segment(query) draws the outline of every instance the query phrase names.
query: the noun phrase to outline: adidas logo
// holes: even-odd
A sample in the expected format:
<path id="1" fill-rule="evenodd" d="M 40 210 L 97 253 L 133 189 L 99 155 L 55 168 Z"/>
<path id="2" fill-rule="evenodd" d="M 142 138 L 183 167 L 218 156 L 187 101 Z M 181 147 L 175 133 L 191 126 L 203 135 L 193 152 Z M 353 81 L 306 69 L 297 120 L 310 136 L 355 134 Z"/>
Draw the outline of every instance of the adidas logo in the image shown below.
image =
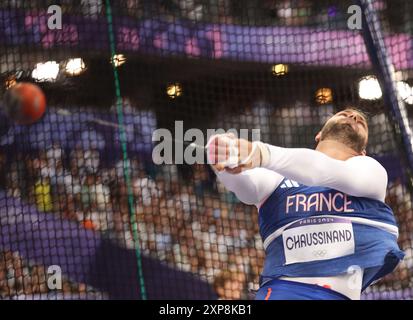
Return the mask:
<path id="1" fill-rule="evenodd" d="M 287 179 L 283 181 L 285 182 L 281 184 L 280 188 L 284 188 L 299 187 L 299 185 L 296 181 Z"/>

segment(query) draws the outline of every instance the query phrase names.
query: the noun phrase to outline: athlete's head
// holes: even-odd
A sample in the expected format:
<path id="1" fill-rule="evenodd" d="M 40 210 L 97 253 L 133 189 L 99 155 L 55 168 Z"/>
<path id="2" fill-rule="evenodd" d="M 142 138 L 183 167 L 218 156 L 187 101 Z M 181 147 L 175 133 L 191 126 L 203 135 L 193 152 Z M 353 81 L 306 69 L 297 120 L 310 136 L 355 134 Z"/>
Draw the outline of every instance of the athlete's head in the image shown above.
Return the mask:
<path id="1" fill-rule="evenodd" d="M 317 134 L 315 139 L 317 143 L 330 140 L 336 141 L 344 144 L 353 150 L 358 154 L 362 155 L 366 155 L 366 148 L 368 140 L 368 129 L 367 116 L 360 111 L 352 108 L 348 108 L 337 113 L 327 120 L 320 132 Z"/>

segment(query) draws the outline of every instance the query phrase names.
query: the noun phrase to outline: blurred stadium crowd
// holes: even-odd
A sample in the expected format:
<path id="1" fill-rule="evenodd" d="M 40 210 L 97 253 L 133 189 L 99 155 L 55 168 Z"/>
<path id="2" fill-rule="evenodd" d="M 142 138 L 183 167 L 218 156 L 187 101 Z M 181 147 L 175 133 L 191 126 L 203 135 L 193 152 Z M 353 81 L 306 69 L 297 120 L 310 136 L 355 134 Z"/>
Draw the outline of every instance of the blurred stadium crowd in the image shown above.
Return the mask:
<path id="1" fill-rule="evenodd" d="M 85 228 L 97 231 L 121 246 L 133 249 L 136 241 L 145 255 L 151 256 L 179 269 L 196 274 L 213 285 L 220 297 L 228 299 L 251 298 L 250 292 L 258 287 L 259 274 L 263 264 L 264 253 L 258 227 L 258 217 L 256 208 L 242 204 L 215 179 L 213 173 L 207 165 L 180 166 L 170 165 L 155 166 L 136 157 L 129 159 L 132 195 L 128 193 L 123 159 L 111 166 L 104 165 L 98 150 L 79 148 L 64 150 L 56 144 L 34 154 L 8 154 L 0 151 L 0 188 L 7 191 L 8 196 L 18 197 L 36 206 L 38 210 L 77 222 Z M 28 297 L 49 292 L 44 268 L 22 259 L 17 252 L 3 252 L 0 256 L 0 293 L 2 297 Z M 390 287 L 394 290 L 409 288 L 412 284 L 412 228 L 413 214 L 410 195 L 400 181 L 394 181 L 389 186 L 387 202 L 394 209 L 399 221 L 407 221 L 400 224 L 400 242 L 407 255 L 404 261 L 393 274 L 382 280 L 378 286 L 379 291 Z M 71 297 L 99 298 L 105 295 L 84 284 L 73 283 L 66 279 L 61 294 Z M 137 221 L 138 239 L 133 238 L 132 220 Z M 251 114 L 231 121 L 242 123 L 244 117 L 251 126 Z M 290 126 L 292 131 L 283 138 L 294 137 L 294 126 Z M 133 199 L 133 208 L 129 208 L 129 198 Z M 262 113 L 265 108 L 258 108 L 256 112 Z M 135 214 L 135 219 L 131 219 L 131 214 Z"/>
<path id="2" fill-rule="evenodd" d="M 255 25 L 310 26 L 328 27 L 332 25 L 336 28 L 347 28 L 346 20 L 348 7 L 354 3 L 352 1 L 336 3 L 328 0 L 319 0 L 315 1 L 305 0 L 121 0 L 112 2 L 113 14 L 141 20 L 146 19 L 161 18 L 167 21 L 174 21 L 176 18 L 200 23 L 204 22 L 215 23 L 245 25 Z M 64 14 L 84 15 L 95 19 L 104 14 L 104 0 L 35 0 L 31 1 L 15 0 L 8 2 L 7 7 L 30 9 L 46 8 L 50 5 L 60 5 Z M 390 0 L 377 0 L 374 5 L 378 11 L 392 19 L 391 26 L 395 32 L 408 32 L 412 30 L 410 24 L 400 25 L 400 21 L 395 13 L 400 6 L 405 6 L 407 11 L 411 6 L 402 0 L 392 0 L 390 5 Z"/>
<path id="3" fill-rule="evenodd" d="M 227 192 L 211 178 L 211 172 L 203 165 L 194 166 L 185 174 L 186 178 L 182 179 L 176 166 L 170 165 L 148 170 L 145 164 L 136 159 L 130 161 L 134 207 L 131 211 L 128 207 L 128 189 L 124 178 L 123 161 L 118 162 L 114 167 L 102 168 L 98 151 L 77 149 L 66 155 L 59 146 L 55 145 L 44 152 L 39 152 L 36 156 L 17 154 L 10 159 L 5 153 L 0 153 L 1 169 L 1 188 L 5 188 L 9 196 L 21 198 L 37 206 L 37 210 L 59 215 L 64 219 L 74 220 L 86 228 L 98 231 L 125 247 L 134 248 L 134 242 L 131 223 L 130 212 L 135 212 L 138 225 L 139 243 L 144 254 L 150 255 L 188 272 L 196 273 L 209 282 L 225 283 L 224 275 L 232 279 L 236 273 L 239 284 L 239 292 L 231 291 L 229 297 L 240 298 L 245 294 L 248 287 L 252 288 L 258 281 L 257 276 L 263 262 L 263 253 L 258 231 L 257 214 L 253 208 L 241 205 L 232 194 Z M 0 257 L 0 291 L 3 296 L 22 294 L 44 293 L 47 289 L 43 267 L 25 265 L 17 253 L 7 252 Z M 65 288 L 71 293 L 86 290 L 84 285 L 71 285 L 67 281 Z M 226 273 L 220 275 L 220 271 L 231 271 Z"/>
<path id="4" fill-rule="evenodd" d="M 138 0 L 121 0 L 113 3 L 114 14 L 128 16 L 139 19 L 149 19 L 159 17 L 166 19 L 173 19 L 178 18 L 201 22 L 205 21 L 217 23 L 234 23 L 239 24 L 246 23 L 250 23 L 249 19 L 259 17 L 263 23 L 273 24 L 277 21 L 285 19 L 288 24 L 294 24 L 299 25 L 308 22 L 307 18 L 310 16 L 310 11 L 313 7 L 310 0 L 279 0 L 275 1 L 263 0 L 254 0 L 250 1 L 242 0 Z M 90 17 L 97 17 L 103 14 L 104 0 L 76 0 L 72 1 L 66 0 L 55 1 L 45 0 L 36 0 L 28 2 L 21 0 L 15 0 L 12 7 L 19 8 L 46 8 L 50 5 L 57 4 L 61 6 L 64 13 L 75 14 L 83 14 Z M 298 10 L 299 14 L 290 11 L 292 10 Z M 288 17 L 294 17 L 294 19 L 288 20 Z"/>

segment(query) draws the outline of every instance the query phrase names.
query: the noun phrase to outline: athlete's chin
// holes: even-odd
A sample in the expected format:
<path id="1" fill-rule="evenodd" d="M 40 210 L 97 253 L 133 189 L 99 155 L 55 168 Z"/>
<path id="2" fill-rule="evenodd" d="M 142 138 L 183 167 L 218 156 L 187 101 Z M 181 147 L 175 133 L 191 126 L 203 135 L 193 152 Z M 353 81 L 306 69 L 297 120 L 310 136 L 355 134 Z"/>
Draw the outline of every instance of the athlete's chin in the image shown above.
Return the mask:
<path id="1" fill-rule="evenodd" d="M 338 123 L 335 125 L 337 128 L 337 130 L 344 130 L 348 131 L 349 130 L 358 133 L 359 131 L 359 129 L 356 123 L 351 122 L 347 121 L 342 122 Z"/>
<path id="2" fill-rule="evenodd" d="M 366 138 L 359 130 L 354 128 L 351 124 L 347 122 L 337 123 L 330 127 L 328 127 L 324 130 L 324 134 L 322 134 L 324 140 L 334 140 L 344 144 L 357 152 L 361 153 L 364 148 Z"/>
<path id="3" fill-rule="evenodd" d="M 353 131 L 358 132 L 358 128 L 356 124 L 354 123 L 347 123 L 343 124 L 351 128 Z"/>
<path id="4" fill-rule="evenodd" d="M 350 123 L 346 122 L 341 122 L 343 123 L 336 123 L 332 125 L 328 126 L 324 128 L 322 136 L 325 138 L 329 137 L 330 138 L 336 138 L 341 140 L 343 138 L 350 137 L 353 139 L 359 136 L 358 132 Z"/>

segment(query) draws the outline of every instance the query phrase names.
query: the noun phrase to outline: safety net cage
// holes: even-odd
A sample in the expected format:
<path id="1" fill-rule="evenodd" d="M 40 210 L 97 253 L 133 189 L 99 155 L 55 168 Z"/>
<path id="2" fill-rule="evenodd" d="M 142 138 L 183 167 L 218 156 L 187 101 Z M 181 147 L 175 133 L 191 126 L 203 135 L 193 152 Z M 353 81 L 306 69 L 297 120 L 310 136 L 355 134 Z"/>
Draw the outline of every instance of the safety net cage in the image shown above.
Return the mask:
<path id="1" fill-rule="evenodd" d="M 386 202 L 394 211 L 399 225 L 399 244 L 406 255 L 395 271 L 368 288 L 361 299 L 409 299 L 413 298 L 412 279 L 412 167 L 409 115 L 413 109 L 413 2 L 397 0 L 330 1 L 290 0 L 29 0 L 1 0 L 0 5 L 0 98 L 20 82 L 35 83 L 44 93 L 48 104 L 44 117 L 32 124 L 17 124 L 6 111 L 8 106 L 1 101 L 0 123 L 0 298 L 9 299 L 254 299 L 265 254 L 258 227 L 257 208 L 242 203 L 218 181 L 208 164 L 179 163 L 179 154 L 195 152 L 190 129 L 198 129 L 206 135 L 207 129 L 247 129 L 249 135 L 259 132 L 259 140 L 283 147 L 315 147 L 314 136 L 332 114 L 349 106 L 365 111 L 369 118 L 369 144 L 367 152 L 386 168 L 389 178 Z M 154 157 L 157 129 L 169 130 L 173 154 L 171 163 L 159 163 Z"/>

